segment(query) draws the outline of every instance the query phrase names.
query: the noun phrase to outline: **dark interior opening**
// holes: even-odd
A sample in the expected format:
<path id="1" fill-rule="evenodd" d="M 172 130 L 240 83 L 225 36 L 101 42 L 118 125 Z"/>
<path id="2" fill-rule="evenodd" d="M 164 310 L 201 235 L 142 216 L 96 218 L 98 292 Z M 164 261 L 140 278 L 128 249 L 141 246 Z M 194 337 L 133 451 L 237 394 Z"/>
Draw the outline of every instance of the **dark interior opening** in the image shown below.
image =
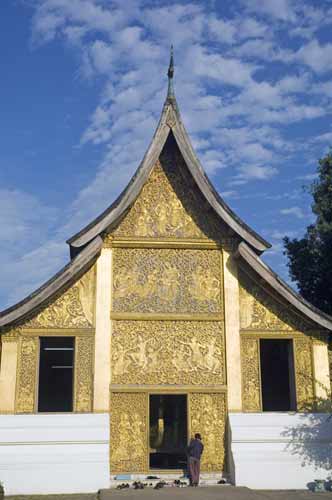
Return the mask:
<path id="1" fill-rule="evenodd" d="M 295 386 L 294 366 L 293 357 L 293 345 L 291 340 L 260 339 L 261 382 L 262 388 L 262 401 L 263 411 L 290 411 L 296 409 Z"/>
<path id="2" fill-rule="evenodd" d="M 187 399 L 186 395 L 150 395 L 150 468 L 163 469 L 178 469 L 186 467 L 187 428 Z"/>
<path id="3" fill-rule="evenodd" d="M 73 410 L 73 373 L 74 351 L 74 337 L 41 337 L 40 342 L 39 384 L 38 399 L 38 412 L 69 412 Z"/>

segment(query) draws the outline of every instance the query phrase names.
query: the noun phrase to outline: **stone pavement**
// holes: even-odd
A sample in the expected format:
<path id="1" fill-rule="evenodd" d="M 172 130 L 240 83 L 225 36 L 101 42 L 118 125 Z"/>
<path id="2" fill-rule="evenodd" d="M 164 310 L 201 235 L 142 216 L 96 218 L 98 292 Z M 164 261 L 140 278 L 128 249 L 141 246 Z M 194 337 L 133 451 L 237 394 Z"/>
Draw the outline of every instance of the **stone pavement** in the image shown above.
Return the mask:
<path id="1" fill-rule="evenodd" d="M 150 489 L 138 490 L 131 489 L 118 491 L 113 489 L 111 490 L 102 490 L 98 496 L 93 494 L 65 495 L 49 495 L 41 496 L 39 495 L 15 496 L 4 497 L 9 500 L 150 500 L 154 500 L 158 498 L 161 500 L 176 500 L 180 499 L 185 500 L 283 500 L 318 500 L 327 498 L 332 499 L 332 492 L 314 493 L 309 491 L 297 490 L 262 490 L 256 491 L 246 488 L 227 486 L 222 486 L 215 487 L 189 488 L 163 488 L 159 490 Z"/>

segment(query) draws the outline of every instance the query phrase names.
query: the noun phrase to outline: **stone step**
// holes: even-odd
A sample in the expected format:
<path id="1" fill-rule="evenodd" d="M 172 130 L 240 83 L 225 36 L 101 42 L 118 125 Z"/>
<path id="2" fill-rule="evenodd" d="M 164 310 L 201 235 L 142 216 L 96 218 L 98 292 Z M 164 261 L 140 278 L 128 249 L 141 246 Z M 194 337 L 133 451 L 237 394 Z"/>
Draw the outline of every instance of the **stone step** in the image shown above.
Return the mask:
<path id="1" fill-rule="evenodd" d="M 120 474 L 116 476 L 112 476 L 110 480 L 110 488 L 113 489 L 123 484 L 128 484 L 131 489 L 134 483 L 139 481 L 148 487 L 152 488 L 162 480 L 166 483 L 165 487 L 171 487 L 176 486 L 175 481 L 180 481 L 185 486 L 189 486 L 189 479 L 187 475 L 182 473 L 178 473 L 166 472 L 168 473 L 134 474 Z M 217 473 L 202 473 L 200 477 L 200 486 L 215 486 L 222 479 L 228 483 L 227 477 L 225 474 Z"/>

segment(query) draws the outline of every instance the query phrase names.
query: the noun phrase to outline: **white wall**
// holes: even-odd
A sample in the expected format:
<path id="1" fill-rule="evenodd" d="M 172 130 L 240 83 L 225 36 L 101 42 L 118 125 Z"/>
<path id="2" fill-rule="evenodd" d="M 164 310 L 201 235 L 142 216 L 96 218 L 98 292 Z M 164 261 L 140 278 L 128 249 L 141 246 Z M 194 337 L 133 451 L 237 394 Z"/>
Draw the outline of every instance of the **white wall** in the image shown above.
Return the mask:
<path id="1" fill-rule="evenodd" d="M 254 414 L 235 413 L 229 415 L 229 458 L 231 477 L 232 481 L 238 486 L 244 486 L 257 489 L 306 489 L 308 484 L 316 479 L 325 479 L 332 476 L 332 418 L 328 420 L 329 414 L 254 413 Z"/>
<path id="2" fill-rule="evenodd" d="M 0 415 L 0 479 L 3 483 L 6 495 L 23 494 L 70 493 L 94 492 L 109 485 L 109 414 L 38 414 L 36 415 Z"/>

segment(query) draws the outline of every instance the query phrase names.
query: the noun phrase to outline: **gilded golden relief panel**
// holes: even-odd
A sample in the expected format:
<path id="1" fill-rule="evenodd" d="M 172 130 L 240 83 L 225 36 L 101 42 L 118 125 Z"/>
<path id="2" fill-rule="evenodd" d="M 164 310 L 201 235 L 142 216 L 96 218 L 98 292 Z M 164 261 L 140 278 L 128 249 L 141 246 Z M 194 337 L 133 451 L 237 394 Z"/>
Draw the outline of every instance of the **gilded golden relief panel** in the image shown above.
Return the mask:
<path id="1" fill-rule="evenodd" d="M 206 238 L 220 241 L 220 234 L 227 235 L 230 231 L 222 225 L 197 187 L 182 158 L 181 154 L 176 146 L 168 142 L 137 199 L 124 219 L 112 234 L 116 237 L 154 238 L 158 237 L 199 239 Z"/>
<path id="2" fill-rule="evenodd" d="M 94 337 L 80 336 L 75 337 L 75 385 L 74 408 L 75 412 L 88 412 L 92 411 L 93 393 L 93 366 L 94 344 Z"/>
<path id="3" fill-rule="evenodd" d="M 135 473 L 146 472 L 148 468 L 148 430 L 147 425 L 148 395 L 144 393 L 111 393 L 110 398 L 110 467 L 111 473 L 130 472 Z"/>
<path id="4" fill-rule="evenodd" d="M 25 328 L 89 328 L 93 326 L 94 322 L 95 286 L 95 267 L 92 267 L 83 277 L 68 290 L 50 304 L 43 308 L 33 317 L 22 325 Z"/>
<path id="5" fill-rule="evenodd" d="M 35 409 L 35 402 L 37 370 L 37 366 L 39 345 L 38 337 L 28 337 L 22 336 L 19 341 L 18 362 L 17 378 L 16 399 L 15 409 L 16 413 L 33 413 Z"/>
<path id="6" fill-rule="evenodd" d="M 112 336 L 112 354 L 111 371 L 112 383 L 117 384 L 225 384 L 224 343 L 223 322 L 185 321 L 114 321 Z"/>
<path id="7" fill-rule="evenodd" d="M 221 251 L 215 250 L 161 249 L 120 249 L 114 249 L 113 258 L 114 267 L 113 286 L 113 312 L 133 312 L 154 313 L 158 312 L 181 313 L 219 313 L 222 309 L 222 279 L 221 275 L 222 263 Z"/>
<path id="8" fill-rule="evenodd" d="M 312 357 L 312 344 L 310 339 L 294 339 L 295 369 L 296 388 L 297 410 L 302 411 L 311 411 L 314 400 L 314 375 Z"/>
<path id="9" fill-rule="evenodd" d="M 294 313 L 290 311 L 289 307 L 283 305 L 275 299 L 243 271 L 239 269 L 240 297 L 240 323 L 241 329 L 273 331 L 287 332 L 295 330 L 304 331 L 310 329 L 310 324 Z"/>
<path id="10" fill-rule="evenodd" d="M 226 410 L 226 397 L 224 393 L 215 394 L 191 393 L 189 397 L 190 435 L 192 436 L 197 432 L 201 434 L 204 445 L 204 450 L 201 462 L 201 470 L 205 472 L 211 472 L 222 471 L 224 467 L 225 453 L 225 432 Z"/>
<path id="11" fill-rule="evenodd" d="M 251 337 L 241 337 L 241 361 L 242 383 L 242 399 L 243 411 L 248 412 L 257 412 L 261 411 L 261 396 L 260 373 L 260 362 L 259 339 Z"/>

